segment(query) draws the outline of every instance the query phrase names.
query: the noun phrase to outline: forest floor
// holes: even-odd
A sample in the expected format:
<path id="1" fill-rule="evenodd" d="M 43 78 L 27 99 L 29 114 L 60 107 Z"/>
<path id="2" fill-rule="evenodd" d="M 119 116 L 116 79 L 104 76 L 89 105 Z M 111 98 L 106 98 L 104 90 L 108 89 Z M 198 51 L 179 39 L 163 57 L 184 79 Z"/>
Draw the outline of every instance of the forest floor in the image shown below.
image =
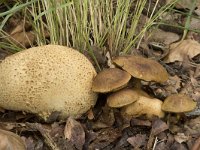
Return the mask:
<path id="1" fill-rule="evenodd" d="M 43 150 L 56 149 L 60 150 L 87 149 L 92 150 L 96 149 L 107 150 L 139 149 L 144 150 L 148 149 L 161 150 L 200 150 L 200 33 L 193 30 L 200 30 L 200 20 L 195 18 L 191 18 L 190 23 L 190 29 L 183 41 L 181 40 L 184 30 L 171 26 L 161 25 L 157 28 L 153 28 L 146 33 L 151 35 L 141 41 L 139 48 L 133 48 L 131 54 L 138 54 L 149 58 L 153 58 L 163 65 L 169 74 L 169 79 L 165 84 L 152 83 L 143 85 L 143 90 L 156 98 L 163 100 L 168 96 L 175 93 L 184 93 L 197 102 L 197 107 L 194 111 L 184 114 L 179 120 L 174 113 L 169 117 L 160 119 L 156 117 L 150 120 L 142 116 L 136 118 L 132 118 L 128 124 L 124 124 L 123 119 L 118 109 L 109 108 L 106 104 L 106 100 L 107 94 L 100 94 L 96 106 L 88 113 L 84 114 L 81 118 L 77 119 L 69 118 L 65 121 L 55 121 L 54 117 L 49 123 L 45 123 L 33 114 L 8 110 L 0 110 L 0 128 L 6 130 L 11 131 L 19 135 L 25 143 L 28 150 Z M 25 31 L 22 28 L 22 19 L 12 17 L 7 24 L 7 31 L 12 37 L 23 45 L 29 47 L 30 40 L 35 40 L 31 37 L 27 40 L 27 36 L 23 36 Z M 175 13 L 164 17 L 165 21 L 175 25 L 184 24 L 186 21 L 185 15 L 179 13 Z M 109 59 L 105 55 L 97 54 L 97 59 L 103 68 L 110 68 Z M 0 60 L 2 60 L 7 56 L 13 54 L 8 51 L 0 49 Z M 194 14 L 196 17 L 200 17 L 200 5 L 196 7 Z M 184 12 L 188 10 L 187 5 L 177 9 Z M 4 138 L 0 136 L 0 147 Z M 98 51 L 94 47 L 93 51 Z M 70 137 L 67 133 L 71 133 Z"/>

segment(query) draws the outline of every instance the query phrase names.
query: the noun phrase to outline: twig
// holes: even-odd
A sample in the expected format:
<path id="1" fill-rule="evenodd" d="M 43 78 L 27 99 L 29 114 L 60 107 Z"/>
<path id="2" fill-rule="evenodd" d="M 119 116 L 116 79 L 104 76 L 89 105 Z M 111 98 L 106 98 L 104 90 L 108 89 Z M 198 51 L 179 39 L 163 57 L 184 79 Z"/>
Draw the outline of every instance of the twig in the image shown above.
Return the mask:
<path id="1" fill-rule="evenodd" d="M 158 138 L 156 136 L 155 141 L 153 147 L 153 149 L 151 150 L 155 150 L 155 148 L 158 142 Z"/>

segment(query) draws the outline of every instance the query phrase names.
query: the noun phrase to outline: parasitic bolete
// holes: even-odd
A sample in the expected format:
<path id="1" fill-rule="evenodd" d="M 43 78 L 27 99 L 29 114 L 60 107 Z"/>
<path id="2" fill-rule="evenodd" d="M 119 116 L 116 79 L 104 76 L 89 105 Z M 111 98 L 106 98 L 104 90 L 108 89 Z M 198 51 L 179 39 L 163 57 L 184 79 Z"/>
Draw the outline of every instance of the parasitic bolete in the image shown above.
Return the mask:
<path id="1" fill-rule="evenodd" d="M 153 81 L 157 82 L 162 83 L 168 80 L 168 74 L 165 68 L 160 64 L 157 61 L 145 58 L 140 56 L 129 55 L 127 56 L 119 56 L 113 59 L 113 61 L 116 65 L 120 67 L 124 70 L 131 74 L 131 75 L 137 79 L 148 81 Z"/>
<path id="2" fill-rule="evenodd" d="M 184 94 L 175 94 L 168 96 L 164 101 L 164 102 L 162 106 L 162 110 L 167 112 L 176 113 L 184 113 L 189 112 L 193 110 L 194 110 L 197 104 L 197 102 L 195 102 L 190 98 Z"/>
<path id="3" fill-rule="evenodd" d="M 124 71 L 117 68 L 108 68 L 110 69 L 105 69 L 97 74 L 93 81 L 92 88 L 93 91 L 96 92 L 102 93 L 106 93 L 114 91 L 121 89 L 126 86 L 131 78 L 131 75 L 128 73 Z"/>
<path id="4" fill-rule="evenodd" d="M 94 68 L 88 59 L 82 54 L 76 50 L 64 46 L 54 45 L 47 45 L 45 46 L 34 47 L 17 53 L 6 58 L 0 64 L 0 107 L 6 109 L 29 112 L 39 114 L 42 118 L 47 119 L 52 112 L 60 112 L 60 118 L 65 118 L 69 116 L 77 117 L 89 110 L 93 106 L 96 104 L 97 94 L 91 90 L 93 78 L 96 76 L 96 72 Z"/>
<path id="5" fill-rule="evenodd" d="M 136 90 L 135 92 L 133 89 L 122 89 L 113 93 L 107 97 L 107 103 L 109 107 L 118 108 L 125 106 L 134 102 L 137 100 L 138 100 L 139 96 L 139 95 Z"/>

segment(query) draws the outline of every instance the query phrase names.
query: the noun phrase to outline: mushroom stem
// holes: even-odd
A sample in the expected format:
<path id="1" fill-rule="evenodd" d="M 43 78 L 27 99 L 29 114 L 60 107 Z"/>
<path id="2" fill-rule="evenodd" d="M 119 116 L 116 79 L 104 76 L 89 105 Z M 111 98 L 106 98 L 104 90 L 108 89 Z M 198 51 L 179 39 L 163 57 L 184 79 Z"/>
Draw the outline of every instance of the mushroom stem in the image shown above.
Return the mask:
<path id="1" fill-rule="evenodd" d="M 178 113 L 177 115 L 176 113 L 176 117 L 178 121 L 180 120 L 181 116 L 182 115 Z"/>
<path id="2" fill-rule="evenodd" d="M 135 79 L 135 88 L 140 89 L 142 88 L 141 80 L 139 79 Z"/>

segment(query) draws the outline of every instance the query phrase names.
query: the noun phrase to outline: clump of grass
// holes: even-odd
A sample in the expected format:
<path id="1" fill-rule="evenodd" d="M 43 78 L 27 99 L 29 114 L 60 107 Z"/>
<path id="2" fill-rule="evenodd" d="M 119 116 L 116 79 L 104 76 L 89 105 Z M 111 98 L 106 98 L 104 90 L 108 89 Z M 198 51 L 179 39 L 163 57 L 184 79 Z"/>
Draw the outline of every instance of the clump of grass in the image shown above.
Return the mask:
<path id="1" fill-rule="evenodd" d="M 100 48 L 105 47 L 109 51 L 111 55 L 118 55 L 121 53 L 129 53 L 132 47 L 138 47 L 147 30 L 154 25 L 155 20 L 175 4 L 179 0 L 173 0 L 170 4 L 163 6 L 156 12 L 156 9 L 160 0 L 157 0 L 148 18 L 141 29 L 139 31 L 138 25 L 141 19 L 142 13 L 144 9 L 148 9 L 147 0 L 103 0 L 105 1 L 97 0 L 84 0 L 80 1 L 72 0 L 30 0 L 24 3 L 20 0 L 18 0 L 10 10 L 6 12 L 0 13 L 0 15 L 3 19 L 3 23 L 0 27 L 0 35 L 4 36 L 8 36 L 2 29 L 10 17 L 20 10 L 25 19 L 31 23 L 36 37 L 36 41 L 37 45 L 54 44 L 67 45 L 65 46 L 73 47 L 80 50 L 88 50 L 92 56 L 93 55 L 91 46 L 96 46 Z M 16 44 L 12 43 L 3 43 L 4 47 L 13 46 L 15 50 Z"/>

